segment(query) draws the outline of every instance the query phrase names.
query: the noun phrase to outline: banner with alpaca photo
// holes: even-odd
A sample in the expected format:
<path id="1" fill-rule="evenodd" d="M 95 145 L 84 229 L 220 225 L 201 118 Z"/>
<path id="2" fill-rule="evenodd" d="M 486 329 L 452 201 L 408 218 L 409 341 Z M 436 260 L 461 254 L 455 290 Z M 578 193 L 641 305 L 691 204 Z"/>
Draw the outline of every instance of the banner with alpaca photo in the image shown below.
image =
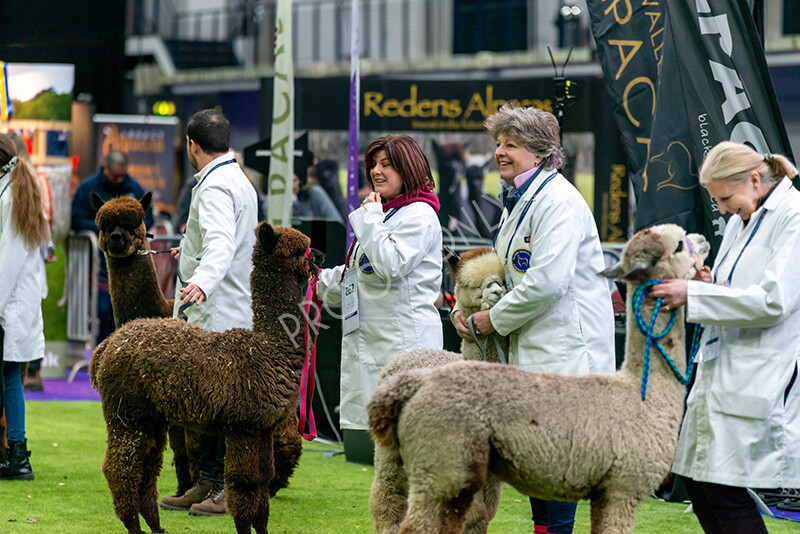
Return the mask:
<path id="1" fill-rule="evenodd" d="M 635 230 L 667 222 L 677 223 L 689 231 L 702 232 L 712 243 L 712 258 L 720 243 L 726 220 L 698 180 L 699 168 L 706 153 L 720 141 L 729 140 L 750 144 L 759 152 L 783 153 L 791 158 L 791 150 L 753 17 L 746 0 L 685 0 L 644 2 L 634 7 L 627 3 L 615 3 L 608 6 L 600 0 L 589 0 L 588 4 L 608 91 L 616 103 L 616 118 L 628 156 L 637 203 Z"/>

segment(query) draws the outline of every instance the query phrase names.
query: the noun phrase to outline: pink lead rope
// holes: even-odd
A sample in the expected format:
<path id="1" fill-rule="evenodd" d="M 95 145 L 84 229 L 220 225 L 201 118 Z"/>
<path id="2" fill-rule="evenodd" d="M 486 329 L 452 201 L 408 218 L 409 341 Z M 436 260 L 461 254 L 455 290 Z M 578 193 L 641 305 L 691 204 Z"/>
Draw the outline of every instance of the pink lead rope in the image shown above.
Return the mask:
<path id="1" fill-rule="evenodd" d="M 308 287 L 304 304 L 304 338 L 305 358 L 301 376 L 300 395 L 299 406 L 300 404 L 298 430 L 304 439 L 311 441 L 316 438 L 317 434 L 312 405 L 314 393 L 315 362 L 316 356 L 316 343 L 321 320 L 321 302 L 318 297 L 316 291 L 318 276 L 314 274 L 309 281 Z M 314 340 L 310 340 L 309 326 L 311 309 L 313 303 L 315 315 L 313 321 Z M 305 425 L 307 419 L 309 424 L 309 433 L 305 433 Z M 306 253 L 307 258 L 310 252 L 310 248 Z"/>

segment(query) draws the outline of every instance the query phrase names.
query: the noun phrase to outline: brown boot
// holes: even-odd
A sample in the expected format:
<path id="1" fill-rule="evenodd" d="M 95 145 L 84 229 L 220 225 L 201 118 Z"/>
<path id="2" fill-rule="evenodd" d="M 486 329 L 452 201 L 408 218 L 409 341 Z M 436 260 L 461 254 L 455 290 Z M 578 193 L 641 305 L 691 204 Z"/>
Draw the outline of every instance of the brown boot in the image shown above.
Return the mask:
<path id="1" fill-rule="evenodd" d="M 189 510 L 192 505 L 203 502 L 215 485 L 215 480 L 211 478 L 201 478 L 195 485 L 180 496 L 166 496 L 161 499 L 159 506 L 164 509 L 184 511 Z"/>
<path id="2" fill-rule="evenodd" d="M 226 499 L 226 493 L 224 485 L 221 481 L 215 481 L 213 489 L 209 493 L 207 498 L 199 504 L 193 504 L 189 510 L 189 515 L 206 516 L 224 515 L 226 511 L 225 503 Z"/>

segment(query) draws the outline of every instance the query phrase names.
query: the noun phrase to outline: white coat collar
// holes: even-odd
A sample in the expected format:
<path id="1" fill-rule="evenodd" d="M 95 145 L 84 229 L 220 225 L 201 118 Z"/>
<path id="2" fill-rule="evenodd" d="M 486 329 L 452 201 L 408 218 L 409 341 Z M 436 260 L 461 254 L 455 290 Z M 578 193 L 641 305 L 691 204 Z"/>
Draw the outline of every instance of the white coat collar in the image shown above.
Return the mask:
<path id="1" fill-rule="evenodd" d="M 198 182 L 202 181 L 215 166 L 235 158 L 233 151 L 229 151 L 229 152 L 211 161 L 198 172 L 194 176 Z"/>

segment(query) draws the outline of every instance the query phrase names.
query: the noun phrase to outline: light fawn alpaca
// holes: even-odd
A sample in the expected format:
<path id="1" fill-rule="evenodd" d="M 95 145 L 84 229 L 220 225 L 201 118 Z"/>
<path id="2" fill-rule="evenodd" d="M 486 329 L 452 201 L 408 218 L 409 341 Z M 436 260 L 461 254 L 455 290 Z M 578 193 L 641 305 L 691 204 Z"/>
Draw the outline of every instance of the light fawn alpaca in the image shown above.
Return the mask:
<path id="1" fill-rule="evenodd" d="M 687 234 L 676 225 L 660 225 L 637 233 L 624 249 L 621 263 L 604 273 L 628 280 L 628 318 L 625 362 L 616 374 L 572 376 L 531 372 L 486 362 L 458 362 L 435 368 L 411 370 L 394 376 L 379 385 L 368 406 L 369 426 L 377 447 L 401 454 L 408 479 L 409 506 L 399 533 L 462 533 L 472 497 L 492 474 L 528 496 L 571 501 L 590 499 L 592 534 L 625 534 L 633 531 L 636 508 L 669 473 L 676 446 L 685 390 L 665 361 L 654 353 L 650 365 L 646 399 L 641 399 L 646 337 L 637 330 L 631 298 L 642 281 L 669 278 L 691 278 L 700 267 L 710 247 L 701 235 Z M 682 309 L 669 333 L 660 342 L 681 373 L 686 367 Z M 655 304 L 646 301 L 640 308 L 645 324 L 649 323 Z M 660 333 L 668 323 L 668 312 L 659 315 L 653 330 Z"/>

